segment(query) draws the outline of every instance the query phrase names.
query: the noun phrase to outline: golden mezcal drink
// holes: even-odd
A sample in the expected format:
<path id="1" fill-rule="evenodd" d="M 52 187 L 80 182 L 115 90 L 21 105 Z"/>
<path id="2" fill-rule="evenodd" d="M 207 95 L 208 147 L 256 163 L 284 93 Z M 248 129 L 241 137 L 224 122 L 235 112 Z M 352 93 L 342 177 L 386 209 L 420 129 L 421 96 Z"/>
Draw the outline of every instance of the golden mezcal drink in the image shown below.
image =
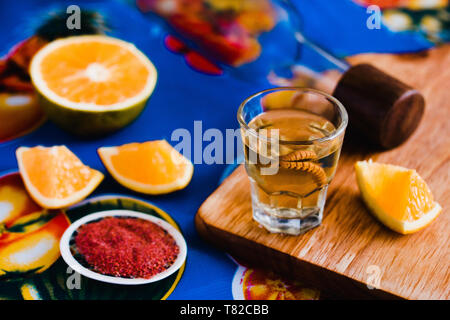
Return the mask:
<path id="1" fill-rule="evenodd" d="M 264 99 L 260 100 L 260 108 L 242 129 L 246 169 L 251 183 L 253 214 L 254 219 L 271 231 L 293 234 L 298 234 L 320 224 L 325 203 L 327 187 L 335 173 L 343 140 L 342 121 L 337 120 L 340 109 L 334 110 L 333 101 L 327 100 L 328 96 L 324 96 L 324 102 L 316 99 L 302 99 L 303 103 L 296 104 L 302 108 L 284 108 L 269 109 L 264 107 Z M 309 90 L 306 94 L 318 95 L 322 99 L 321 93 Z M 321 114 L 317 110 L 327 111 Z M 311 108 L 305 108 L 311 103 Z"/>

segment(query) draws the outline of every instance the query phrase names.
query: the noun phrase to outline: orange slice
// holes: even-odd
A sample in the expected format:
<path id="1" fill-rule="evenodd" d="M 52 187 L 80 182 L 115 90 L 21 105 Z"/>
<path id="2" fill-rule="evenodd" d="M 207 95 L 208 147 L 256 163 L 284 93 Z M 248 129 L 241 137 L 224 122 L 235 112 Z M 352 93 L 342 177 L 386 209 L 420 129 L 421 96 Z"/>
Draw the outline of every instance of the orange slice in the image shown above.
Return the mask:
<path id="1" fill-rule="evenodd" d="M 30 68 L 33 82 L 42 93 L 53 101 L 78 109 L 99 110 L 117 108 L 122 108 L 124 104 L 133 104 L 148 96 L 153 89 L 156 79 L 156 71 L 149 59 L 132 44 L 118 39 L 99 35 L 85 36 L 71 37 L 58 40 L 52 42 L 39 51 L 33 59 Z"/>
<path id="2" fill-rule="evenodd" d="M 46 45 L 33 57 L 30 67 L 30 74 L 33 84 L 40 96 L 42 106 L 51 120 L 67 130 L 82 135 L 89 135 L 93 133 L 104 133 L 116 130 L 128 124 L 139 115 L 153 91 L 157 80 L 157 72 L 151 61 L 132 44 L 119 39 L 99 35 L 69 37 L 53 41 Z"/>
<path id="3" fill-rule="evenodd" d="M 359 188 L 363 199 L 374 215 L 385 225 L 395 231 L 403 234 L 407 234 L 415 232 L 424 228 L 428 225 L 438 216 L 442 209 L 438 203 L 434 201 L 432 193 L 424 180 L 420 177 L 416 171 L 398 166 L 364 161 L 360 161 L 355 164 L 356 175 Z"/>
<path id="4" fill-rule="evenodd" d="M 33 148 L 21 147 L 17 149 L 16 154 L 19 169 L 26 188 L 33 199 L 42 207 L 51 209 L 67 207 L 82 200 L 90 194 L 99 184 L 103 178 L 102 173 L 85 165 L 65 146 L 60 146 L 46 147 L 38 146 Z"/>
<path id="5" fill-rule="evenodd" d="M 150 194 L 162 194 L 185 188 L 189 183 L 192 177 L 193 171 L 193 166 L 191 162 L 177 151 L 165 140 L 158 140 L 141 143 L 132 143 L 114 147 L 103 147 L 98 149 L 99 155 L 104 165 L 114 178 L 122 185 L 132 190 L 143 193 Z"/>

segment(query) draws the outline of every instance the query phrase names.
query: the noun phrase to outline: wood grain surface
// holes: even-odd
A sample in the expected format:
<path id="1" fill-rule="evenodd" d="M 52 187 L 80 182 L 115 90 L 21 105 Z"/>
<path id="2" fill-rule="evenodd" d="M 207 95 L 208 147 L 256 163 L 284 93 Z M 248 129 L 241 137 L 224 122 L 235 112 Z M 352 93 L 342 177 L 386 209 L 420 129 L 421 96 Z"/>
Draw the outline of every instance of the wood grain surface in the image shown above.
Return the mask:
<path id="1" fill-rule="evenodd" d="M 450 205 L 449 171 L 450 167 L 450 45 L 425 52 L 404 55 L 376 54 L 358 55 L 349 59 L 352 64 L 368 62 L 421 91 L 425 97 L 426 107 L 424 116 L 417 130 L 405 143 L 390 151 L 377 150 L 350 132 L 346 136 L 343 150 L 336 175 L 330 186 L 322 225 L 300 236 L 288 236 L 269 233 L 252 220 L 249 182 L 244 169 L 241 165 L 201 206 L 196 216 L 196 227 L 203 237 L 235 256 L 258 267 L 264 267 L 319 288 L 327 296 L 334 298 L 361 298 L 450 299 L 450 253 L 449 249 L 450 219 L 447 211 Z M 427 182 L 437 200 L 443 208 L 441 215 L 425 229 L 411 235 L 400 235 L 383 226 L 367 210 L 360 198 L 353 167 L 356 160 L 369 159 L 416 169 Z"/>

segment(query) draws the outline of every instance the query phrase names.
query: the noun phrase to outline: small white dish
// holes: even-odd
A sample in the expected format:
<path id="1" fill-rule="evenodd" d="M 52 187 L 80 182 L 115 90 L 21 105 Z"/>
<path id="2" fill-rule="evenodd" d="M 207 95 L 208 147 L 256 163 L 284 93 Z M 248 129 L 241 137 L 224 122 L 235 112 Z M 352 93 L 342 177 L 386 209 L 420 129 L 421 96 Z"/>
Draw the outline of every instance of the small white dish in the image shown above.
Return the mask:
<path id="1" fill-rule="evenodd" d="M 64 233 L 60 241 L 60 249 L 61 255 L 65 262 L 75 271 L 86 277 L 96 280 L 113 284 L 134 285 L 147 284 L 161 280 L 169 276 L 178 270 L 182 266 L 185 261 L 187 253 L 187 246 L 184 238 L 180 232 L 166 221 L 151 215 L 129 210 L 108 210 L 87 215 L 71 224 Z M 70 248 L 70 242 L 74 233 L 83 225 L 90 222 L 101 219 L 107 217 L 133 217 L 138 218 L 152 222 L 156 224 L 167 231 L 174 239 L 179 248 L 179 253 L 173 264 L 167 269 L 147 279 L 143 278 L 127 278 L 104 275 L 91 270 L 85 267 L 76 260 L 73 255 Z"/>

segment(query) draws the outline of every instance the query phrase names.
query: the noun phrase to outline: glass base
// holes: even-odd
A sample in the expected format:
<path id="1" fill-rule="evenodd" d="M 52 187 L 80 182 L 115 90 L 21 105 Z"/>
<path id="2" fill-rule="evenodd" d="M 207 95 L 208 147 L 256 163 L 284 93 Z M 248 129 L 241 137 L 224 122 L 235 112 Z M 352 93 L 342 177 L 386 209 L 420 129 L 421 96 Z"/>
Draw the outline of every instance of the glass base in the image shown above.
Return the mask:
<path id="1" fill-rule="evenodd" d="M 317 206 L 311 207 L 304 207 L 300 209 L 274 207 L 261 203 L 255 193 L 252 193 L 252 201 L 253 219 L 269 231 L 275 233 L 281 233 L 291 235 L 298 235 L 320 225 L 322 221 L 323 213 L 327 190 L 327 185 L 319 192 Z"/>

